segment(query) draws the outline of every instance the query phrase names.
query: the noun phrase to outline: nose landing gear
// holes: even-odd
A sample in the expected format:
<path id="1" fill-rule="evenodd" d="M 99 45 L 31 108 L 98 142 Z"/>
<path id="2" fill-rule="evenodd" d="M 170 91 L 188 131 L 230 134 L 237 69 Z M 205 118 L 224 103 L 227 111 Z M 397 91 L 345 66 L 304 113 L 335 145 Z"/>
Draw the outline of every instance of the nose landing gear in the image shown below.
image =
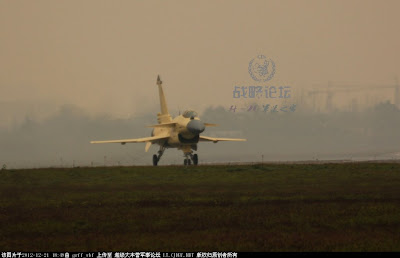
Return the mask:
<path id="1" fill-rule="evenodd" d="M 193 161 L 193 165 L 198 165 L 198 155 L 196 154 L 188 153 L 183 154 L 185 155 L 184 163 L 185 167 L 187 165 L 191 165 Z"/>
<path id="2" fill-rule="evenodd" d="M 184 165 L 191 165 L 191 160 L 189 158 L 185 158 L 184 161 Z"/>

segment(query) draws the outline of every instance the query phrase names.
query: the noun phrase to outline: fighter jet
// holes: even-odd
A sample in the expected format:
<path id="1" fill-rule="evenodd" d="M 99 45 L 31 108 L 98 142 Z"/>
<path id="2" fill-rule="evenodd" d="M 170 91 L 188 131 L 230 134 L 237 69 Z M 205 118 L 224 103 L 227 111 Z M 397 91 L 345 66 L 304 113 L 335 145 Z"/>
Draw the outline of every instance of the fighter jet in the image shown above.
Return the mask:
<path id="1" fill-rule="evenodd" d="M 192 110 L 187 110 L 180 115 L 172 119 L 171 115 L 169 114 L 160 76 L 157 77 L 157 82 L 159 93 L 161 112 L 157 114 L 158 124 L 147 126 L 153 129 L 150 137 L 131 139 L 112 140 L 104 141 L 91 141 L 91 143 L 120 143 L 123 145 L 127 143 L 146 143 L 145 150 L 147 152 L 152 144 L 158 144 L 160 148 L 157 155 L 153 154 L 153 165 L 157 166 L 164 152 L 168 148 L 176 148 L 183 151 L 184 157 L 184 165 L 198 164 L 198 155 L 193 153 L 193 151 L 197 151 L 197 144 L 201 141 L 218 143 L 220 141 L 246 141 L 246 139 L 220 138 L 211 137 L 200 135 L 206 127 L 213 126 L 217 126 L 217 124 L 205 123 L 200 120 L 198 113 Z"/>

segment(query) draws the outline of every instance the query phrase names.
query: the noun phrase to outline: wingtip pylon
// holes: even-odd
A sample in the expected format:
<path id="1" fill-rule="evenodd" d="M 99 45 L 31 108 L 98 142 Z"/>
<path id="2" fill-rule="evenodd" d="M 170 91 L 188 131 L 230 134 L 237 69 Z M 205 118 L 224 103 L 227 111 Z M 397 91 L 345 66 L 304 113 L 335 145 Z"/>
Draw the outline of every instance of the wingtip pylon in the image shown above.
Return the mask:
<path id="1" fill-rule="evenodd" d="M 161 84 L 162 82 L 160 78 L 160 75 L 158 75 L 157 78 L 157 84 Z"/>

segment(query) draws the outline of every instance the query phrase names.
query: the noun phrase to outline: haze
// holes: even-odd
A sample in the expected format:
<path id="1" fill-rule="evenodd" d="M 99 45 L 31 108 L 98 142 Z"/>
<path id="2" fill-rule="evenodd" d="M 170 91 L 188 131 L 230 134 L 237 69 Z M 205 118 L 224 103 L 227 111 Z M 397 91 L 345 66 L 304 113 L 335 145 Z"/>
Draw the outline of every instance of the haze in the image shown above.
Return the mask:
<path id="1" fill-rule="evenodd" d="M 143 126 L 156 123 L 155 115 L 159 109 L 156 81 L 157 74 L 161 74 L 170 111 L 175 115 L 181 110 L 192 108 L 204 114 L 204 120 L 227 125 L 218 130 L 246 137 L 263 133 L 266 125 L 305 127 L 303 133 L 311 130 L 327 141 L 324 146 L 317 143 L 317 139 L 299 134 L 295 139 L 308 139 L 295 144 L 315 143 L 304 147 L 292 146 L 293 141 L 282 135 L 283 129 L 278 127 L 269 137 L 282 140 L 272 145 L 283 159 L 314 158 L 325 148 L 327 157 L 350 156 L 366 152 L 371 153 L 398 152 L 394 145 L 398 139 L 398 108 L 394 94 L 400 66 L 400 37 L 398 31 L 400 1 L 373 1 L 318 1 L 306 0 L 302 1 L 121 1 L 0 1 L 0 138 L 2 163 L 12 166 L 46 166 L 82 160 L 81 166 L 93 162 L 103 163 L 104 156 L 116 155 L 115 160 L 122 160 L 122 155 L 142 155 L 144 162 L 150 162 L 151 155 L 143 153 L 144 145 L 100 147 L 86 146 L 90 140 L 125 137 L 134 138 L 148 136 L 150 131 Z M 220 107 L 228 110 L 233 105 L 246 103 L 231 96 L 235 85 L 248 86 L 256 84 L 248 72 L 249 61 L 262 54 L 276 62 L 276 73 L 272 80 L 261 85 L 290 85 L 294 92 L 290 101 L 297 104 L 298 110 L 292 114 L 298 123 L 284 119 L 287 123 L 273 123 L 270 116 L 260 113 L 251 126 L 229 122 L 239 116 L 216 116 L 220 121 L 213 120 L 212 113 Z M 239 151 L 249 156 L 246 161 L 265 152 L 272 140 L 238 143 L 218 143 L 199 149 L 200 160 L 205 151 L 213 161 L 228 160 L 229 154 L 238 155 Z M 341 135 L 333 136 L 317 126 L 310 128 L 310 116 L 319 121 L 321 113 L 334 135 L 334 128 L 349 132 L 364 132 L 358 143 L 338 145 L 333 152 L 328 145 L 332 139 L 341 139 Z M 351 95 L 337 92 L 333 98 L 333 107 L 328 108 L 326 96 L 321 93 L 316 98 L 306 92 L 317 89 L 325 91 L 329 81 L 333 85 L 368 86 L 375 91 L 352 91 Z M 378 127 L 382 121 L 364 116 L 363 121 L 375 121 L 377 124 L 350 124 L 347 119 L 369 114 L 375 109 L 385 122 L 392 121 L 390 132 L 385 136 L 367 128 Z M 170 149 L 171 160 L 180 160 L 180 153 Z M 376 140 L 389 135 L 393 139 L 374 145 Z M 246 123 L 252 123 L 252 114 L 247 114 Z M 337 118 L 330 128 L 334 114 Z M 306 93 L 300 98 L 301 89 Z M 394 85 L 390 89 L 383 85 Z"/>

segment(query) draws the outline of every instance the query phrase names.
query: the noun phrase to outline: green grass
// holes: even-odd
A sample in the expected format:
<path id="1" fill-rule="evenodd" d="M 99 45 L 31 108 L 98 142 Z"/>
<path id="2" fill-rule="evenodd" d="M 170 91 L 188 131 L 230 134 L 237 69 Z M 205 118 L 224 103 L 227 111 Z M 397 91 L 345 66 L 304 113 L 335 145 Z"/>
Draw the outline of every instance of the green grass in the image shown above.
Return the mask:
<path id="1" fill-rule="evenodd" d="M 112 250 L 117 251 L 220 251 L 400 251 L 400 164 L 378 163 L 348 163 L 350 164 L 279 165 L 275 164 L 246 166 L 211 166 L 123 167 L 58 169 L 0 170 L 0 250 L 57 251 L 61 250 L 78 251 Z"/>

